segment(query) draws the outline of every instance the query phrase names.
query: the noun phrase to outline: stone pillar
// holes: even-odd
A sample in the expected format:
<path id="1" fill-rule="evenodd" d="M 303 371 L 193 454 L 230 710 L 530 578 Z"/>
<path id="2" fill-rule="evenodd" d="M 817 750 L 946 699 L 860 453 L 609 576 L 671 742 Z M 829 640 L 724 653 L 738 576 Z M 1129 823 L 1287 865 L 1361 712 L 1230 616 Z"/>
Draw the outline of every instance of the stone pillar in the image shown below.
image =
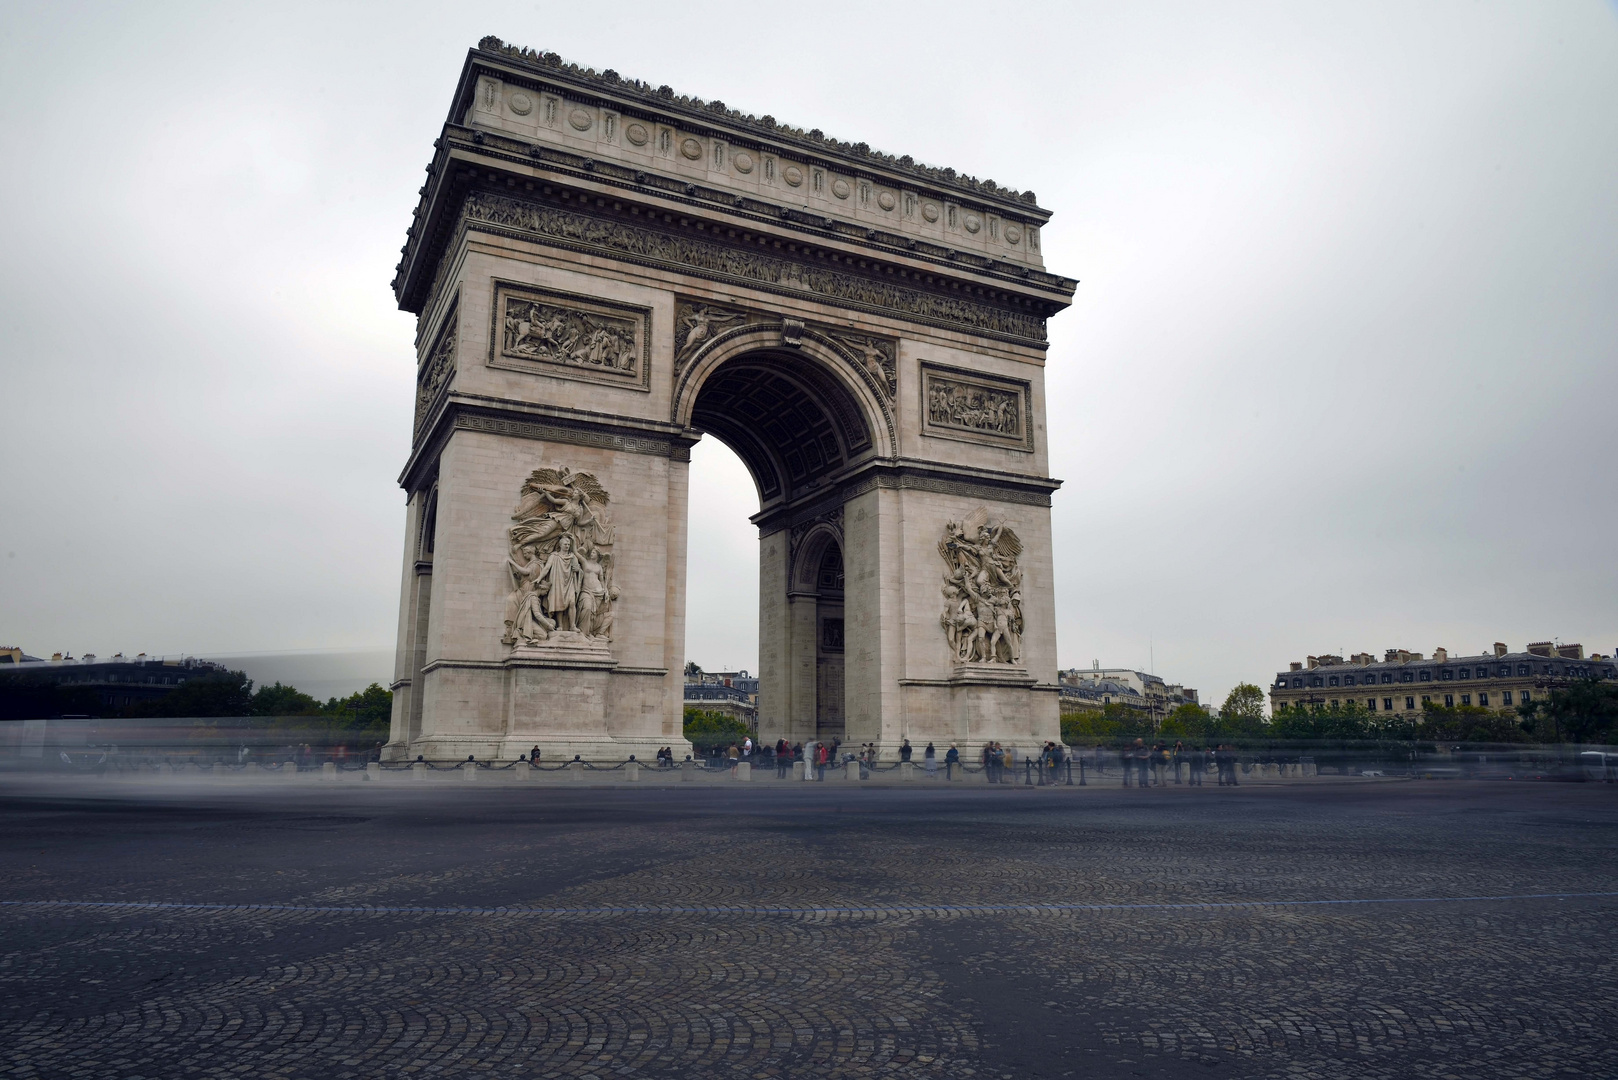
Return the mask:
<path id="1" fill-rule="evenodd" d="M 416 761 L 411 766 L 412 775 L 415 780 L 424 781 L 428 779 L 429 775 L 429 770 L 427 764 L 422 761 Z"/>
<path id="2" fill-rule="evenodd" d="M 366 774 L 369 779 L 373 781 L 380 781 L 382 773 L 380 764 L 376 762 L 369 762 L 366 767 Z"/>
<path id="3" fill-rule="evenodd" d="M 794 761 L 792 765 L 792 779 L 796 781 L 803 781 L 804 779 L 807 763 L 803 761 Z"/>
<path id="4" fill-rule="evenodd" d="M 514 777 L 519 781 L 526 781 L 530 779 L 532 775 L 532 767 L 528 761 L 524 760 L 519 760 L 515 765 L 513 769 Z"/>
<path id="5" fill-rule="evenodd" d="M 736 767 L 735 779 L 742 782 L 749 782 L 752 778 L 751 774 L 752 770 L 751 762 L 745 761 L 740 761 Z"/>
<path id="6" fill-rule="evenodd" d="M 694 761 L 687 759 L 680 764 L 680 778 L 682 782 L 691 781 L 695 780 L 696 776 L 696 764 Z"/>
<path id="7" fill-rule="evenodd" d="M 640 779 L 640 766 L 638 761 L 630 761 L 624 767 L 624 778 L 626 782 L 638 782 Z"/>
<path id="8" fill-rule="evenodd" d="M 575 781 L 583 781 L 585 778 L 585 767 L 583 762 L 579 760 L 575 760 L 568 763 L 567 768 L 570 778 Z"/>
<path id="9" fill-rule="evenodd" d="M 465 781 L 476 781 L 478 773 L 478 766 L 474 760 L 469 759 L 460 766 Z"/>
<path id="10" fill-rule="evenodd" d="M 915 781 L 917 772 L 916 765 L 912 762 L 901 762 L 899 767 L 900 779 L 903 781 Z"/>
<path id="11" fill-rule="evenodd" d="M 321 780 L 336 780 L 338 777 L 338 769 L 336 763 L 331 761 L 326 761 L 321 768 Z"/>

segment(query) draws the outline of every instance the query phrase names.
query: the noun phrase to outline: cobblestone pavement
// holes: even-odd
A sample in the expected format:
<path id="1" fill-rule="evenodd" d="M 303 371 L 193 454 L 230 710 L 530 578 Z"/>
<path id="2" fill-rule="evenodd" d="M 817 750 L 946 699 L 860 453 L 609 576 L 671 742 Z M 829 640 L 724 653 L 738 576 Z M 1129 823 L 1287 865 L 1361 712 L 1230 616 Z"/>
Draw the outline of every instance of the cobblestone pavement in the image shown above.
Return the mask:
<path id="1" fill-rule="evenodd" d="M 207 790 L 47 789 L 7 780 L 0 795 L 0 1075 L 11 1077 L 777 1077 L 1059 1077 L 1496 1078 L 1618 1075 L 1618 972 L 1612 927 L 1618 908 L 1618 788 L 1601 785 L 1417 783 L 1242 788 L 881 790 L 794 784 L 652 790 L 315 788 L 259 796 Z"/>

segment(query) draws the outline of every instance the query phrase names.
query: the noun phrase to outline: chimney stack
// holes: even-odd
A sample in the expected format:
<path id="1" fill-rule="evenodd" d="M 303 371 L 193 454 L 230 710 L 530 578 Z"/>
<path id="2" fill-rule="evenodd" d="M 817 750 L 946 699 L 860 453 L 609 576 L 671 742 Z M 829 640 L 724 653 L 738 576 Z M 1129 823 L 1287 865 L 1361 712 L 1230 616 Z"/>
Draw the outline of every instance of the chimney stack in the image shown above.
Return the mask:
<path id="1" fill-rule="evenodd" d="M 1301 662 L 1290 662 L 1290 671 L 1301 671 L 1303 666 Z"/>
<path id="2" fill-rule="evenodd" d="M 1504 657 L 1509 652 L 1507 645 L 1502 642 L 1496 642 L 1493 647 L 1494 649 L 1494 654 L 1497 658 Z"/>
<path id="3" fill-rule="evenodd" d="M 1441 663 L 1447 661 L 1447 650 L 1443 647 L 1437 647 L 1434 652 L 1434 660 Z"/>

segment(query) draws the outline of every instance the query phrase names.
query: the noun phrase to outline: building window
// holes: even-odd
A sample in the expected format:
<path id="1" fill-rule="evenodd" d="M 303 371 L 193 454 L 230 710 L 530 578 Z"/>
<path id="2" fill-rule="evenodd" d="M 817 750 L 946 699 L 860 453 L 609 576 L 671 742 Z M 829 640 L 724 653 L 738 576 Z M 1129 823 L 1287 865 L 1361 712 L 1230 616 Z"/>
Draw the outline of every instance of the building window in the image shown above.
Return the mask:
<path id="1" fill-rule="evenodd" d="M 1344 676 L 1343 685 L 1347 686 L 1351 686 L 1355 685 L 1355 678 L 1352 676 Z"/>
<path id="2" fill-rule="evenodd" d="M 1524 690 L 1520 692 L 1520 700 L 1522 704 L 1527 704 L 1531 702 L 1531 695 L 1529 691 Z"/>
<path id="3" fill-rule="evenodd" d="M 1424 682 L 1432 681 L 1432 672 L 1429 670 L 1424 670 L 1419 673 L 1419 681 Z"/>
<path id="4" fill-rule="evenodd" d="M 1421 701 L 1424 707 L 1430 703 L 1431 699 L 1430 695 L 1421 695 Z"/>
<path id="5" fill-rule="evenodd" d="M 1304 684 L 1302 678 L 1294 679 L 1292 684 L 1294 688 L 1302 688 Z"/>
<path id="6" fill-rule="evenodd" d="M 1502 701 L 1503 705 L 1509 706 L 1512 704 L 1513 696 L 1512 691 L 1502 691 Z"/>
<path id="7" fill-rule="evenodd" d="M 1383 707 L 1384 711 L 1393 711 L 1393 698 L 1383 698 Z"/>
<path id="8" fill-rule="evenodd" d="M 1367 709 L 1372 712 L 1376 711 L 1376 698 L 1367 698 Z"/>
<path id="9" fill-rule="evenodd" d="M 1322 677 L 1316 676 L 1311 678 L 1310 683 L 1311 687 L 1321 687 L 1323 684 Z"/>
<path id="10" fill-rule="evenodd" d="M 1413 696 L 1405 696 L 1405 709 L 1410 710 L 1415 708 L 1415 701 Z"/>
<path id="11" fill-rule="evenodd" d="M 1407 671 L 1400 673 L 1400 681 L 1407 683 L 1412 681 L 1412 674 Z"/>
<path id="12" fill-rule="evenodd" d="M 1336 675 L 1329 678 L 1329 685 L 1334 687 L 1339 685 L 1339 679 Z"/>
<path id="13" fill-rule="evenodd" d="M 1383 673 L 1381 677 L 1381 683 L 1388 684 L 1392 683 L 1393 679 L 1392 673 Z"/>
<path id="14" fill-rule="evenodd" d="M 1332 708 L 1338 708 L 1340 705 L 1340 701 L 1337 699 L 1333 699 L 1330 703 Z"/>
<path id="15" fill-rule="evenodd" d="M 1488 668 L 1481 666 L 1476 669 L 1476 674 L 1478 678 L 1486 678 L 1488 674 Z"/>
<path id="16" fill-rule="evenodd" d="M 1478 696 L 1479 698 L 1479 703 L 1480 707 L 1488 707 L 1488 692 L 1480 692 Z"/>
<path id="17" fill-rule="evenodd" d="M 1454 707 L 1454 696 L 1451 694 L 1445 694 L 1445 707 Z"/>
<path id="18" fill-rule="evenodd" d="M 1464 679 L 1470 678 L 1472 669 L 1463 667 L 1459 669 L 1458 674 L 1459 678 Z"/>
<path id="19" fill-rule="evenodd" d="M 1453 680 L 1454 676 L 1453 670 L 1445 668 L 1441 670 L 1440 677 L 1443 680 Z"/>
<path id="20" fill-rule="evenodd" d="M 1461 704 L 1464 706 L 1471 706 L 1471 694 L 1461 694 Z"/>
<path id="21" fill-rule="evenodd" d="M 1526 664 L 1518 664 L 1517 674 L 1520 676 L 1526 676 L 1530 674 L 1530 665 Z"/>

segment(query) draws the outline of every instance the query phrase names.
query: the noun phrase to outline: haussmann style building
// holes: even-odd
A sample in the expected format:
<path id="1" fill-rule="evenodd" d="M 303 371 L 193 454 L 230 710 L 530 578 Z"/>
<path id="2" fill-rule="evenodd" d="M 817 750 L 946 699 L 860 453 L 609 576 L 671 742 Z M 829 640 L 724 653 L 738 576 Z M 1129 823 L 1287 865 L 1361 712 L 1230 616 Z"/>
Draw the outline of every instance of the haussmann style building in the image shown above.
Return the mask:
<path id="1" fill-rule="evenodd" d="M 1505 643 L 1496 643 L 1490 653 L 1454 657 L 1441 647 L 1430 657 L 1400 649 L 1388 649 L 1381 661 L 1368 653 L 1357 653 L 1346 659 L 1336 655 L 1312 656 L 1277 674 L 1270 690 L 1271 709 L 1357 704 L 1373 712 L 1418 716 L 1426 704 L 1507 710 L 1536 700 L 1568 680 L 1593 677 L 1611 680 L 1616 677 L 1613 657 L 1594 654 L 1586 658 L 1582 645 L 1541 642 L 1529 644 L 1523 652 L 1511 652 Z"/>

